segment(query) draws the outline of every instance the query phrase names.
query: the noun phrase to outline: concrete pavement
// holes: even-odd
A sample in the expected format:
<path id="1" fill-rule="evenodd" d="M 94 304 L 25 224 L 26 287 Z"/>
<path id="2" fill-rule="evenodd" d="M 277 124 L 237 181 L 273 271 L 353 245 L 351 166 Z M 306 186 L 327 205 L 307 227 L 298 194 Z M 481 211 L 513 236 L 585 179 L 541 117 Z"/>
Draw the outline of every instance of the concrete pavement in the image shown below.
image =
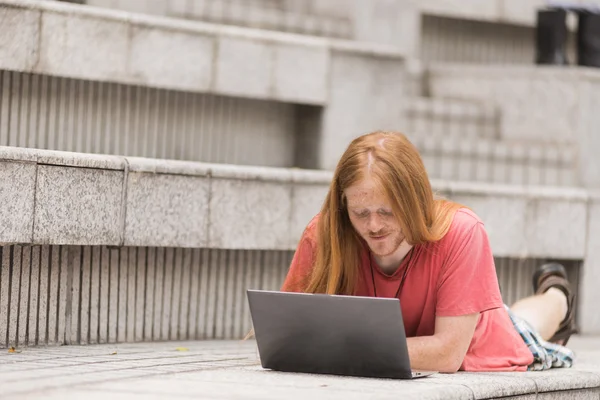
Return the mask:
<path id="1" fill-rule="evenodd" d="M 549 399 L 600 399 L 600 337 L 573 337 L 571 345 L 578 357 L 575 368 L 538 372 L 516 373 L 460 373 L 452 375 L 441 374 L 414 381 L 387 380 L 284 373 L 262 370 L 254 342 L 222 341 L 170 342 L 109 345 L 44 347 L 18 349 L 14 354 L 5 349 L 0 352 L 1 399 L 112 399 L 151 399 L 174 398 L 215 399 L 278 399 L 282 398 L 303 399 L 470 399 L 513 398 L 521 400 Z"/>

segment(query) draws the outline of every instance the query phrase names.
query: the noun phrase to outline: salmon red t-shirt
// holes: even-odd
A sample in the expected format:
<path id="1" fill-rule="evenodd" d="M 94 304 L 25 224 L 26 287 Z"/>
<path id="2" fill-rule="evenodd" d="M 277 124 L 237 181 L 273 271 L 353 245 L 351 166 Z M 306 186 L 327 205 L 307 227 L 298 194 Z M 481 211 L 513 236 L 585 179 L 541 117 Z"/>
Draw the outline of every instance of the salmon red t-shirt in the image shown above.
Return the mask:
<path id="1" fill-rule="evenodd" d="M 414 246 L 396 271 L 391 275 L 384 274 L 366 248 L 362 253 L 361 271 L 355 292 L 357 296 L 374 296 L 376 290 L 378 297 L 393 297 L 397 292 L 406 267 L 410 265 L 404 284 L 399 296 L 407 337 L 434 335 L 436 316 L 447 317 L 480 313 L 473 338 L 460 369 L 466 371 L 524 371 L 533 361 L 533 356 L 515 329 L 503 305 L 497 279 L 493 257 L 486 231 L 482 222 L 472 211 L 463 208 L 457 211 L 447 234 L 439 241 Z M 316 253 L 317 216 L 309 223 L 300 241 L 281 291 L 302 292 L 312 269 Z"/>

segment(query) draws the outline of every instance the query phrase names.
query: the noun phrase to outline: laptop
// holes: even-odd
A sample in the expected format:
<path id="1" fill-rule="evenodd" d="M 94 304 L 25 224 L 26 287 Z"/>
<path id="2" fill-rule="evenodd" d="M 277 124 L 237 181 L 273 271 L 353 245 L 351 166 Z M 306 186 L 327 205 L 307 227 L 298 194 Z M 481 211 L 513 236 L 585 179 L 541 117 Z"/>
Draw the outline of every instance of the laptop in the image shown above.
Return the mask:
<path id="1" fill-rule="evenodd" d="M 262 368 L 278 371 L 368 377 L 405 379 L 421 378 L 436 373 L 432 371 L 411 371 L 405 333 L 399 299 L 280 292 L 276 291 L 246 290 Z"/>

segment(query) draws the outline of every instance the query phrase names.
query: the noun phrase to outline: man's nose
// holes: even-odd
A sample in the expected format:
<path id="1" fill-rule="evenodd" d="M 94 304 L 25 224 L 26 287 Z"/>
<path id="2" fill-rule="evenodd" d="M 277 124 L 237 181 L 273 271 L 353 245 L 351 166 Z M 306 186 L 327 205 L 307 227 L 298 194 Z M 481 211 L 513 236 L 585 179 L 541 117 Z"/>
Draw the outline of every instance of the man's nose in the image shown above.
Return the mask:
<path id="1" fill-rule="evenodd" d="M 369 217 L 368 221 L 367 222 L 367 226 L 368 230 L 372 233 L 376 233 L 380 231 L 383 227 L 383 221 L 382 221 L 380 216 L 376 213 L 372 213 Z"/>

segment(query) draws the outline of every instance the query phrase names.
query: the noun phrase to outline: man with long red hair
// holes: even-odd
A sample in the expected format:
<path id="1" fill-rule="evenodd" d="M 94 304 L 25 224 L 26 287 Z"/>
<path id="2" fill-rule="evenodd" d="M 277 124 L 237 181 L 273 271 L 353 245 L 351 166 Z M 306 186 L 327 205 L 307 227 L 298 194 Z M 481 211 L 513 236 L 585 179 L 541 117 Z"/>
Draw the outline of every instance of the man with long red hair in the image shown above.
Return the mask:
<path id="1" fill-rule="evenodd" d="M 398 298 L 401 305 L 412 369 L 451 372 L 459 370 L 480 371 L 538 370 L 572 365 L 573 354 L 564 346 L 574 330 L 573 295 L 563 267 L 558 264 L 547 264 L 539 268 L 534 277 L 534 296 L 519 301 L 509 309 L 503 304 L 488 237 L 481 220 L 469 208 L 435 196 L 419 153 L 403 134 L 395 132 L 375 132 L 355 139 L 340 159 L 321 211 L 307 226 L 300 241 L 282 290 L 286 291 Z"/>

